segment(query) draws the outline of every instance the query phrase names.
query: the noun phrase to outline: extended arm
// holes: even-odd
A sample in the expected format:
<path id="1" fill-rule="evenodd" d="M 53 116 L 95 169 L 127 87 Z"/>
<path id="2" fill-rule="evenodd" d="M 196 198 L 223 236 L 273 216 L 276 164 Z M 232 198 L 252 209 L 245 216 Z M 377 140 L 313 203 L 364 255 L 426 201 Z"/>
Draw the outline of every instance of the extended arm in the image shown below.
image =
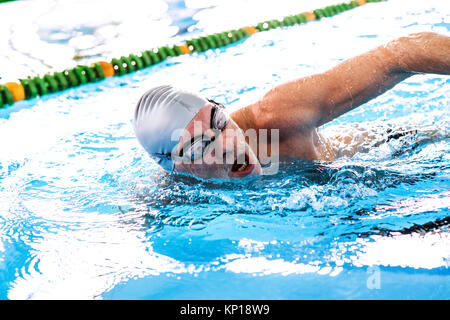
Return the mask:
<path id="1" fill-rule="evenodd" d="M 397 39 L 363 54 L 347 60 L 325 72 L 286 83 L 272 89 L 258 102 L 245 108 L 243 117 L 252 118 L 258 127 L 283 129 L 287 132 L 294 130 L 307 130 L 322 125 L 370 100 L 391 88 L 401 81 L 415 73 L 450 74 L 450 37 L 428 32 L 415 34 Z"/>

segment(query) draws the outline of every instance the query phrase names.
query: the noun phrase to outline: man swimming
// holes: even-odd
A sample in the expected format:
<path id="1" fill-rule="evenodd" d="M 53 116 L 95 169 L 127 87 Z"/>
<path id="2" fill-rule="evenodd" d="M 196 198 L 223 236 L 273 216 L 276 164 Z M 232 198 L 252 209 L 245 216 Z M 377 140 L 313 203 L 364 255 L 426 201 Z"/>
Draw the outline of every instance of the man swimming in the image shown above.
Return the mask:
<path id="1" fill-rule="evenodd" d="M 186 172 L 203 178 L 240 178 L 262 174 L 264 166 L 272 159 L 284 155 L 310 160 L 334 160 L 336 152 L 331 143 L 318 132 L 319 127 L 390 89 L 403 80 L 418 73 L 450 74 L 450 37 L 428 32 L 423 32 L 399 38 L 356 57 L 344 61 L 328 71 L 285 83 L 273 88 L 257 102 L 228 114 L 221 104 L 169 86 L 161 86 L 150 90 L 143 95 L 136 106 L 133 123 L 137 139 L 148 153 L 167 171 Z M 255 133 L 258 143 L 251 143 L 247 132 Z"/>

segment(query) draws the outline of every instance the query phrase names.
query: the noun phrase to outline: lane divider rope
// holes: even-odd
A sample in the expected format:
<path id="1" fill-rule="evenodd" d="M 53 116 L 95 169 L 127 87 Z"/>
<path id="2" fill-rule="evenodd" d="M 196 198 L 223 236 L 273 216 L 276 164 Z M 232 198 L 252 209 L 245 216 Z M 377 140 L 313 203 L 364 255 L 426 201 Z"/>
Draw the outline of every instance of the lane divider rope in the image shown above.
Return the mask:
<path id="1" fill-rule="evenodd" d="M 287 27 L 332 16 L 371 2 L 380 2 L 384 0 L 356 0 L 351 2 L 328 6 L 324 8 L 285 17 L 281 20 L 274 19 L 259 23 L 255 26 L 249 26 L 234 30 L 203 36 L 188 40 L 179 45 L 165 46 L 118 58 L 113 58 L 110 62 L 104 61 L 99 61 L 89 66 L 79 65 L 73 68 L 51 74 L 46 74 L 41 77 L 37 76 L 19 80 L 19 82 L 9 82 L 0 86 L 0 108 L 21 100 L 36 98 L 47 94 L 59 92 L 74 87 L 89 83 L 97 82 L 107 77 L 120 76 L 160 63 L 168 58 L 195 52 L 201 52 L 226 46 L 241 40 L 256 33 L 282 27 Z"/>

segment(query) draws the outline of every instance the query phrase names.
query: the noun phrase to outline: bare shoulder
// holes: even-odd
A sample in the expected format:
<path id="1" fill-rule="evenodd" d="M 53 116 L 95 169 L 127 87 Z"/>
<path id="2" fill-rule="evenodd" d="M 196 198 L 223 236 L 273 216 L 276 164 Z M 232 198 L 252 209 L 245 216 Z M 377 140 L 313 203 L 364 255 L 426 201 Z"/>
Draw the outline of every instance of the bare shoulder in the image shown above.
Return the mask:
<path id="1" fill-rule="evenodd" d="M 252 106 L 256 115 L 257 121 L 260 127 L 269 128 L 276 128 L 282 130 L 289 131 L 293 130 L 297 131 L 309 131 L 315 128 L 315 124 L 316 120 L 319 115 L 317 106 L 321 103 L 321 97 L 315 93 L 317 88 L 312 82 L 316 81 L 311 77 L 307 77 L 284 83 L 278 86 L 273 88 L 266 93 L 263 98 Z"/>

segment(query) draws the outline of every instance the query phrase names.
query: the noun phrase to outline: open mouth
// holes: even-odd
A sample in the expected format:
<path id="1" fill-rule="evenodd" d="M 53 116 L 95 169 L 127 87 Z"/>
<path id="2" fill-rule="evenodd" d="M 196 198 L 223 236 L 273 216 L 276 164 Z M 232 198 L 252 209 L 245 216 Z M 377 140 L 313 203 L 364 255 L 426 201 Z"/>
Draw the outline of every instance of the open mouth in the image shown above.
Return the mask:
<path id="1" fill-rule="evenodd" d="M 247 154 L 245 154 L 245 159 L 243 163 L 238 163 L 238 160 L 236 159 L 233 165 L 229 174 L 230 177 L 244 177 L 250 174 L 253 170 L 255 166 L 249 162 L 249 158 Z"/>

